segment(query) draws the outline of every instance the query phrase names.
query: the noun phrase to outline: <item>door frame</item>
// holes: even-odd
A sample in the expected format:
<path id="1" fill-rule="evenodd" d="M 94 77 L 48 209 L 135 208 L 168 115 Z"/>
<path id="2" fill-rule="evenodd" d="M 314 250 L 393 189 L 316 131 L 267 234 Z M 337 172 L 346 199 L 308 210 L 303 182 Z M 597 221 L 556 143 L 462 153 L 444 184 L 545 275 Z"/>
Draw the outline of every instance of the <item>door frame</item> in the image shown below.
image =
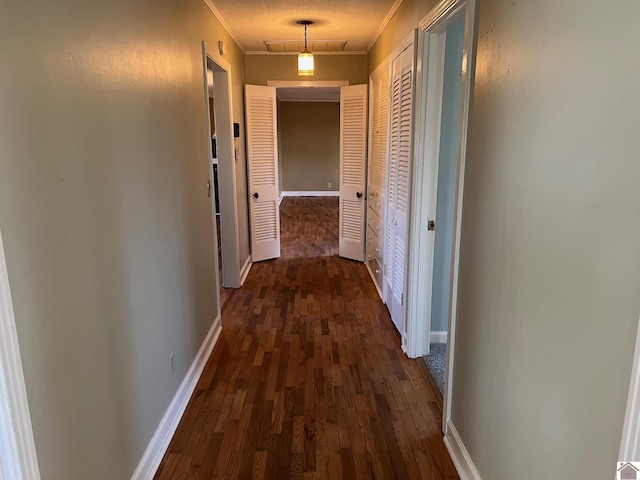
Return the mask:
<path id="1" fill-rule="evenodd" d="M 303 80 L 294 80 L 290 81 L 282 80 L 267 80 L 266 86 L 275 88 L 276 95 L 276 115 L 278 115 L 278 107 L 277 92 L 279 88 L 298 88 L 307 90 L 316 87 L 338 87 L 351 86 L 349 80 L 331 80 L 327 81 Z M 322 192 L 313 192 L 312 195 L 294 195 L 297 196 L 339 196 L 339 190 L 337 191 L 329 191 L 326 193 Z M 280 190 L 278 200 L 278 209 L 282 201 L 285 196 L 292 196 L 289 191 L 285 191 L 282 185 L 278 185 Z M 280 136 L 278 132 L 279 124 L 276 124 L 276 132 L 279 152 L 280 150 Z M 282 168 L 281 162 L 280 153 L 276 159 L 278 169 Z M 365 171 L 365 191 L 367 186 L 367 174 Z M 363 226 L 365 233 L 366 231 L 366 214 Z M 306 100 L 294 100 L 297 102 L 303 102 Z M 365 250 L 366 248 L 366 234 L 365 235 Z M 365 213 L 366 211 L 366 199 L 365 201 Z M 292 192 L 295 193 L 303 193 L 301 192 Z M 368 156 L 367 158 L 367 166 L 368 164 Z"/>
<path id="2" fill-rule="evenodd" d="M 452 384 L 454 363 L 461 228 L 467 139 L 470 108 L 472 103 L 475 66 L 475 44 L 476 0 L 443 0 L 421 20 L 418 47 L 417 83 L 418 95 L 416 99 L 418 118 L 414 125 L 416 138 L 414 155 L 423 161 L 415 162 L 409 244 L 417 259 L 424 259 L 433 254 L 434 235 L 426 230 L 425 219 L 435 217 L 435 201 L 436 189 L 430 188 L 429 176 L 433 167 L 437 168 L 439 145 L 434 157 L 434 142 L 439 143 L 440 128 L 432 129 L 427 121 L 433 120 L 434 111 L 427 110 L 427 103 L 434 90 L 434 83 L 437 79 L 433 74 L 441 75 L 444 61 L 444 42 L 438 42 L 437 36 L 463 13 L 465 18 L 462 72 L 462 89 L 456 185 L 452 245 L 446 366 L 442 429 L 447 435 L 453 394 Z M 430 330 L 430 305 L 432 265 L 426 276 L 420 270 L 420 262 L 412 261 L 409 266 L 408 289 L 409 302 L 407 354 L 413 358 L 423 355 L 425 344 L 428 349 Z M 424 199 L 429 199 L 430 212 L 423 208 Z M 442 91 L 437 89 L 441 105 Z M 432 90 L 425 95 L 425 91 L 430 85 Z M 429 295 L 424 295 L 425 287 Z"/>
<path id="3" fill-rule="evenodd" d="M 218 237 L 216 223 L 215 196 L 211 193 L 210 198 L 213 223 L 215 253 L 214 258 L 215 273 L 217 280 L 217 293 L 218 313 L 220 313 L 220 286 L 237 288 L 242 285 L 239 251 L 239 227 L 237 197 L 236 164 L 233 123 L 232 86 L 232 75 L 231 64 L 221 57 L 216 49 L 210 49 L 203 40 L 202 45 L 203 75 L 205 115 L 205 135 L 208 155 L 207 162 L 209 177 L 208 188 L 214 188 L 212 161 L 211 128 L 209 110 L 209 89 L 207 75 L 208 67 L 213 71 L 214 83 L 215 114 L 218 165 L 222 258 L 222 268 L 223 276 L 219 279 L 219 268 L 217 250 Z"/>
<path id="4" fill-rule="evenodd" d="M 639 322 L 637 333 L 629 389 L 621 442 L 618 459 L 619 462 L 640 461 L 640 324 Z"/>
<path id="5" fill-rule="evenodd" d="M 0 478 L 20 480 L 40 480 L 40 474 L 31 421 L 17 334 L 16 326 L 1 232 L 0 233 Z"/>

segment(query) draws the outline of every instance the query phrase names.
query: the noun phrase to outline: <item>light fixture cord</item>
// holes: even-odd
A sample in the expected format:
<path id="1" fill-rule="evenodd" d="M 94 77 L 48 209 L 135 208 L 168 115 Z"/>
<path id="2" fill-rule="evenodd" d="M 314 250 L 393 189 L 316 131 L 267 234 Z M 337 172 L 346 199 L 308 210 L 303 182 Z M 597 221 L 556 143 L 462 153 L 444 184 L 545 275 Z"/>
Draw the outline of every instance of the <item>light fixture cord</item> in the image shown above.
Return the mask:
<path id="1" fill-rule="evenodd" d="M 304 28 L 304 45 L 305 53 L 307 50 L 307 26 L 305 23 Z"/>

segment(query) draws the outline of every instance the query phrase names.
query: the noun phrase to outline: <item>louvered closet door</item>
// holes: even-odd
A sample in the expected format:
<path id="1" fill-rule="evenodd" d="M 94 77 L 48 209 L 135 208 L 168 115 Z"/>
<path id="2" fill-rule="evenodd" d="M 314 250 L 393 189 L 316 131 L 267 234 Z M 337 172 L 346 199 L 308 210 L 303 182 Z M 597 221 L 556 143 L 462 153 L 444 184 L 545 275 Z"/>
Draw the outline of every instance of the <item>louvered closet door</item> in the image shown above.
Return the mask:
<path id="1" fill-rule="evenodd" d="M 369 96 L 369 136 L 368 169 L 367 204 L 366 263 L 370 274 L 382 298 L 384 298 L 384 276 L 385 252 L 384 248 L 386 231 L 385 226 L 387 194 L 387 155 L 389 104 L 390 72 L 390 65 L 371 76 Z"/>
<path id="2" fill-rule="evenodd" d="M 341 87 L 341 110 L 340 121 L 341 133 L 340 156 L 340 208 L 339 231 L 339 256 L 359 261 L 364 261 L 365 237 L 365 193 L 367 125 L 367 85 Z"/>
<path id="3" fill-rule="evenodd" d="M 387 221 L 386 266 L 386 274 L 385 281 L 387 285 L 385 300 L 389 308 L 392 319 L 399 332 L 403 333 L 404 325 L 405 281 L 406 270 L 410 179 L 412 138 L 413 60 L 413 47 L 409 47 L 392 62 L 390 122 L 390 147 L 388 192 L 389 196 Z"/>
<path id="4" fill-rule="evenodd" d="M 245 95 L 246 107 L 247 141 L 249 188 L 249 205 L 250 215 L 252 262 L 280 257 L 280 236 L 278 198 L 278 185 L 276 100 L 275 87 L 246 85 Z"/>

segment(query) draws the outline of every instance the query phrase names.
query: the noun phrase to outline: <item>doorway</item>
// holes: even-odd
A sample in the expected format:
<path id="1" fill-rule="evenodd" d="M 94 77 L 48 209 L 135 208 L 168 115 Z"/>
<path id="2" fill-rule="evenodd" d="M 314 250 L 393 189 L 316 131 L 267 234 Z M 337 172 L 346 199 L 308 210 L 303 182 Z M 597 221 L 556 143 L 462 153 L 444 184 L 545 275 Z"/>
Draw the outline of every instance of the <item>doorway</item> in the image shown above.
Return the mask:
<path id="1" fill-rule="evenodd" d="M 300 190 L 284 191 L 282 187 L 284 173 L 281 167 L 285 164 L 279 146 L 284 135 L 278 123 L 278 101 L 276 97 L 276 86 L 245 85 L 245 90 L 250 200 L 250 212 L 252 256 L 254 261 L 266 260 L 279 257 L 281 253 L 279 204 L 284 196 L 302 196 Z M 340 87 L 339 172 L 339 256 L 364 261 L 364 229 L 366 146 L 366 85 Z M 296 175 L 300 184 L 312 185 L 322 190 L 305 190 L 303 195 L 324 196 L 336 196 L 337 190 L 330 179 L 334 174 L 323 172 L 329 179 L 324 187 L 325 178 L 315 179 L 310 173 L 299 169 Z M 302 156 L 309 155 L 309 147 L 305 143 L 316 143 L 318 150 L 325 151 L 329 142 L 316 132 L 311 131 L 306 142 L 295 136 L 293 140 L 293 151 Z M 308 90 L 316 96 L 328 93 L 322 87 L 307 89 L 309 81 L 294 88 L 300 101 L 300 91 Z M 322 152 L 318 163 L 322 164 Z"/>
<path id="2" fill-rule="evenodd" d="M 438 5 L 421 22 L 417 57 L 421 73 L 416 81 L 417 89 L 416 155 L 420 158 L 415 169 L 410 238 L 411 247 L 415 253 L 414 262 L 409 266 L 408 285 L 410 295 L 414 300 L 409 303 L 408 354 L 412 358 L 429 355 L 432 342 L 445 351 L 440 360 L 440 375 L 444 374 L 439 387 L 443 396 L 443 430 L 446 435 L 451 412 L 452 376 L 454 356 L 460 231 L 468 117 L 472 86 L 475 2 L 471 0 L 449 0 Z"/>
<path id="3" fill-rule="evenodd" d="M 211 143 L 211 169 L 212 183 L 209 188 L 213 198 L 215 217 L 216 239 L 217 237 L 216 245 L 218 266 L 220 305 L 221 312 L 231 294 L 232 288 L 224 286 L 223 257 L 221 222 L 220 197 L 220 187 L 218 165 L 217 142 L 216 132 L 215 109 L 214 75 L 212 70 L 207 65 L 208 102 L 209 128 Z"/>
<path id="4" fill-rule="evenodd" d="M 223 302 L 230 294 L 230 289 L 238 287 L 242 284 L 239 254 L 239 242 L 236 181 L 236 154 L 232 113 L 232 74 L 230 64 L 202 42 L 203 62 L 206 143 L 207 142 L 209 176 L 207 187 L 211 202 L 214 236 L 214 247 L 219 254 L 213 255 L 218 288 L 216 294 L 220 314 Z"/>
<path id="5" fill-rule="evenodd" d="M 441 394 L 444 394 L 447 334 L 448 330 L 450 286 L 451 278 L 451 263 L 453 243 L 453 230 L 458 158 L 462 83 L 461 73 L 464 42 L 464 16 L 460 15 L 440 35 L 444 36 L 444 50 L 442 100 L 440 120 L 440 129 L 439 150 L 436 181 L 436 203 L 433 263 L 431 303 L 431 314 L 429 338 L 430 345 L 425 360 Z"/>
<path id="6" fill-rule="evenodd" d="M 302 255 L 338 253 L 338 232 L 340 152 L 340 92 L 339 87 L 307 88 L 276 87 L 278 128 L 278 168 L 280 191 L 279 200 L 282 254 L 289 257 L 291 252 L 284 250 L 294 248 Z"/>

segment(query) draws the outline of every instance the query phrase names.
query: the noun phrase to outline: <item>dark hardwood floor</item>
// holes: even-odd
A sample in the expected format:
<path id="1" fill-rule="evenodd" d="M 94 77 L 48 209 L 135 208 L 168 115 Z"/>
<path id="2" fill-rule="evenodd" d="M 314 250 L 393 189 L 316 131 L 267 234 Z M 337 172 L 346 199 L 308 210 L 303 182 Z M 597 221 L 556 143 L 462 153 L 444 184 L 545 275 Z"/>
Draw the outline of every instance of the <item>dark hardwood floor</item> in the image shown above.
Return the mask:
<path id="1" fill-rule="evenodd" d="M 284 198 L 281 209 L 282 258 L 254 264 L 244 286 L 233 293 L 222 313 L 223 331 L 157 474 L 155 479 L 430 479 L 458 479 L 440 432 L 441 414 L 422 359 L 408 360 L 401 350 L 399 337 L 363 264 L 337 257 L 338 198 L 317 198 Z"/>

